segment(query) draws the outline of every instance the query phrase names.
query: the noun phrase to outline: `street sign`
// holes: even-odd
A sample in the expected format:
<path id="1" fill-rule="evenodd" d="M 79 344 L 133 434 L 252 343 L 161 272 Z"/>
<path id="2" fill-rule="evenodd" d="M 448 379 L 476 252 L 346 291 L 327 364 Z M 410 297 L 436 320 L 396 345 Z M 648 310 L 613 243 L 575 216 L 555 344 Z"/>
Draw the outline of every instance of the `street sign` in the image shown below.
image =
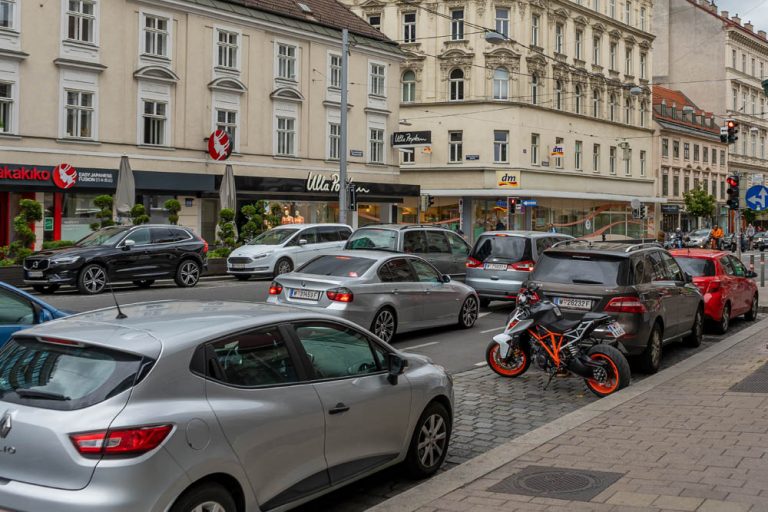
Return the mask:
<path id="1" fill-rule="evenodd" d="M 746 203 L 748 208 L 755 211 L 762 211 L 768 209 L 768 188 L 761 185 L 756 185 L 749 188 L 746 193 Z"/>
<path id="2" fill-rule="evenodd" d="M 533 207 L 537 206 L 537 200 L 535 199 L 527 199 L 522 201 L 522 205 L 526 207 Z"/>
<path id="3" fill-rule="evenodd" d="M 224 130 L 216 130 L 209 136 L 208 143 L 208 152 L 212 159 L 218 161 L 226 160 L 232 152 L 232 144 L 229 136 Z"/>
<path id="4" fill-rule="evenodd" d="M 356 150 L 352 149 L 351 151 L 350 149 L 350 156 L 353 157 L 362 157 L 364 156 L 364 152 L 361 150 Z"/>
<path id="5" fill-rule="evenodd" d="M 53 231 L 54 227 L 54 221 L 53 217 L 45 217 L 44 220 L 44 231 Z"/>

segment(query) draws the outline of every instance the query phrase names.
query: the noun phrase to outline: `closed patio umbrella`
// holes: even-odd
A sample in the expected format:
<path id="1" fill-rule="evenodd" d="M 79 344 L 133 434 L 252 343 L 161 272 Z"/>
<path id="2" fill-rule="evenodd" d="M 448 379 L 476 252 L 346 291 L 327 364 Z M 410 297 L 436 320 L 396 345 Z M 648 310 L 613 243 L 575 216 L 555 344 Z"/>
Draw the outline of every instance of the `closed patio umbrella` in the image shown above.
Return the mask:
<path id="1" fill-rule="evenodd" d="M 234 173 L 231 165 L 227 164 L 225 168 L 225 172 L 221 183 L 219 192 L 220 206 L 223 210 L 225 208 L 236 209 L 236 194 Z"/>
<path id="2" fill-rule="evenodd" d="M 135 182 L 132 170 L 127 156 L 122 156 L 119 168 L 117 186 L 115 194 L 115 210 L 118 217 L 128 217 L 131 209 L 135 202 Z"/>

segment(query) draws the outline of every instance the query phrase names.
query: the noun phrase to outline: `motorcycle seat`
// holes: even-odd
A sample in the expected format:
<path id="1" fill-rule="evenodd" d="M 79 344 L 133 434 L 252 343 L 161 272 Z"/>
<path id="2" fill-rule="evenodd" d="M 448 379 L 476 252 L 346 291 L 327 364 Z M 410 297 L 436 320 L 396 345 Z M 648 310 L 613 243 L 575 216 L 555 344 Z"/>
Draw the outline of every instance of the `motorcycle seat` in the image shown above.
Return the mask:
<path id="1" fill-rule="evenodd" d="M 564 333 L 573 329 L 583 321 L 578 319 L 574 320 L 564 319 L 560 319 L 546 326 L 550 331 L 557 333 Z"/>
<path id="2" fill-rule="evenodd" d="M 599 322 L 608 320 L 613 318 L 611 316 L 604 313 L 594 312 L 590 312 L 585 314 L 582 321 L 596 321 L 596 323 L 601 323 Z"/>

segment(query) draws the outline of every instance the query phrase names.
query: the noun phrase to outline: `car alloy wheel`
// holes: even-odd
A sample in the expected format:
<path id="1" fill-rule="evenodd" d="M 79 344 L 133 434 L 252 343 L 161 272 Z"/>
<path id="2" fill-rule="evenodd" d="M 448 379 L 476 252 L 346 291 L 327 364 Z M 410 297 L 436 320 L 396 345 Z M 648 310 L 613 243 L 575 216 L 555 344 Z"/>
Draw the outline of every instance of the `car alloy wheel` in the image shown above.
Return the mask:
<path id="1" fill-rule="evenodd" d="M 373 331 L 378 337 L 387 342 L 388 342 L 393 338 L 395 329 L 395 321 L 394 316 L 389 309 L 382 309 L 377 315 L 374 321 L 374 327 Z"/>
<path id="2" fill-rule="evenodd" d="M 726 333 L 729 327 L 730 321 L 730 307 L 727 303 L 722 310 L 721 316 L 721 320 L 719 324 L 717 329 L 718 333 L 722 334 Z"/>
<path id="3" fill-rule="evenodd" d="M 753 321 L 757 319 L 758 311 L 759 307 L 759 303 L 757 294 L 755 294 L 752 300 L 752 304 L 749 312 L 745 314 L 745 319 L 749 321 Z"/>
<path id="4" fill-rule="evenodd" d="M 82 279 L 83 286 L 88 293 L 95 294 L 100 293 L 106 285 L 107 281 L 105 270 L 101 266 L 93 265 L 85 269 Z"/>
<path id="5" fill-rule="evenodd" d="M 292 266 L 289 260 L 285 259 L 281 259 L 277 264 L 276 275 L 279 275 L 289 273 L 292 271 Z"/>
<path id="6" fill-rule="evenodd" d="M 177 284 L 183 287 L 192 287 L 198 282 L 200 275 L 200 267 L 195 261 L 187 260 L 181 264 L 178 273 L 178 279 Z"/>
<path id="7" fill-rule="evenodd" d="M 469 296 L 464 302 L 461 311 L 460 323 L 463 328 L 471 328 L 475 323 L 478 317 L 478 304 L 477 299 L 473 296 Z"/>
<path id="8" fill-rule="evenodd" d="M 208 501 L 193 508 L 190 512 L 227 512 L 224 506 L 214 501 Z"/>
<path id="9" fill-rule="evenodd" d="M 419 460 L 424 467 L 430 468 L 439 463 L 442 459 L 442 455 L 446 449 L 447 435 L 447 425 L 441 416 L 437 414 L 432 414 L 422 423 L 418 437 L 417 452 Z"/>

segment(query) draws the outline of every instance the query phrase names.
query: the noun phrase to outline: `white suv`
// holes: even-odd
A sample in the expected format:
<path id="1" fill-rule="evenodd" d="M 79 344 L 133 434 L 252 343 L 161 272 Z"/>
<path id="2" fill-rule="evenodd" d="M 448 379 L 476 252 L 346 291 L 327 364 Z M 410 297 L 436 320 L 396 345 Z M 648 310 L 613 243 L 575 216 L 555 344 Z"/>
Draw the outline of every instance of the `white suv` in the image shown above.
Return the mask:
<path id="1" fill-rule="evenodd" d="M 271 229 L 259 235 L 249 243 L 234 250 L 228 257 L 228 272 L 240 280 L 246 280 L 253 276 L 274 276 L 289 272 L 326 250 L 341 249 L 352 232 L 349 226 L 342 224 L 288 224 Z"/>

